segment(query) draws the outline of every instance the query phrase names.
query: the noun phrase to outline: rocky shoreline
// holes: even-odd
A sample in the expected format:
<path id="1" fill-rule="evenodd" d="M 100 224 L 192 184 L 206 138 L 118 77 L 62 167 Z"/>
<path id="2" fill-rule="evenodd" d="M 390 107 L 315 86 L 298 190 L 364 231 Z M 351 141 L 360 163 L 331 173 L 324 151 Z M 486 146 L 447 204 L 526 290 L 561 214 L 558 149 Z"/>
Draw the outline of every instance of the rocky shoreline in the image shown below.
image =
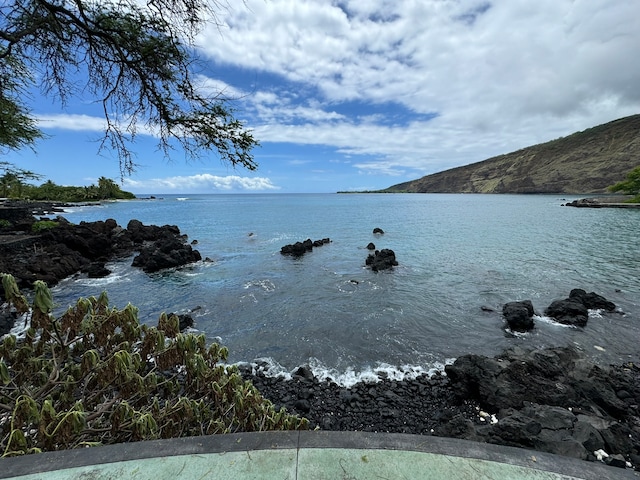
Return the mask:
<path id="1" fill-rule="evenodd" d="M 399 381 L 382 378 L 376 383 L 360 383 L 348 389 L 329 381 L 319 381 L 306 366 L 298 368 L 290 379 L 268 377 L 258 368 L 242 367 L 243 377 L 251 381 L 265 397 L 278 406 L 305 417 L 310 421 L 310 427 L 333 431 L 355 431 L 435 435 L 519 447 L 592 461 L 600 461 L 615 467 L 640 469 L 640 365 L 631 363 L 617 366 L 601 367 L 590 362 L 582 353 L 568 347 L 529 351 L 517 348 L 505 352 L 496 358 L 468 354 L 459 358 L 442 373 Z"/>

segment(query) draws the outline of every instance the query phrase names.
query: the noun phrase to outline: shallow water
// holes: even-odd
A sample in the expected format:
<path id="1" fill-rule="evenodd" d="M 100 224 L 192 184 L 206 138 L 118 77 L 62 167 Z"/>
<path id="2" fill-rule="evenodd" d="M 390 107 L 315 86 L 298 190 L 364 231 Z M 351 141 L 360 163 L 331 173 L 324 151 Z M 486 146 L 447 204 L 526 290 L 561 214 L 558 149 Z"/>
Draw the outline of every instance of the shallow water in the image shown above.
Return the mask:
<path id="1" fill-rule="evenodd" d="M 174 224 L 199 243 L 194 247 L 211 260 L 172 272 L 149 275 L 130 267 L 131 259 L 110 265 L 114 273 L 105 279 L 74 278 L 62 282 L 54 291 L 61 310 L 80 296 L 97 295 L 105 288 L 113 305 L 123 307 L 128 301 L 139 307 L 141 320 L 155 324 L 161 311 L 185 312 L 196 307 L 196 328 L 213 339 L 218 337 L 230 348 L 232 361 L 252 361 L 263 358 L 285 372 L 307 362 L 319 373 L 348 383 L 375 370 L 418 372 L 440 367 L 444 362 L 466 353 L 493 355 L 510 346 L 576 345 L 598 362 L 615 363 L 639 359 L 640 261 L 636 238 L 640 228 L 640 210 L 580 209 L 561 206 L 574 198 L 554 196 L 409 194 L 349 194 L 265 195 L 167 196 L 162 199 L 111 203 L 98 207 L 80 207 L 64 215 L 72 222 L 115 219 L 124 227 L 133 217 L 147 224 Z M 504 302 L 530 299 L 539 314 L 556 298 L 565 298 L 573 287 L 597 292 L 617 304 L 622 314 L 593 314 L 586 328 L 567 328 L 541 316 L 530 334 L 514 336 L 505 331 L 500 312 Z M 400 265 L 392 271 L 374 273 L 364 267 L 368 243 L 394 250 Z M 329 237 L 333 241 L 297 259 L 278 253 L 285 243 Z M 381 237 L 371 233 L 376 226 L 386 231 Z M 481 306 L 493 307 L 498 313 L 483 312 Z"/>

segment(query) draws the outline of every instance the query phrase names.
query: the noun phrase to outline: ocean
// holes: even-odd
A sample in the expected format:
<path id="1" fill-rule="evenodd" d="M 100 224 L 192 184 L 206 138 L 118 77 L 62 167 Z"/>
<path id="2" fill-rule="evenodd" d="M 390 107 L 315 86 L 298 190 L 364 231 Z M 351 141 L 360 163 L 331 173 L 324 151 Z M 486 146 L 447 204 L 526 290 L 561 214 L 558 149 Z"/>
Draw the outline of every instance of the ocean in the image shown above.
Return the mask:
<path id="1" fill-rule="evenodd" d="M 72 222 L 114 219 L 124 227 L 133 218 L 146 224 L 177 225 L 207 261 L 175 270 L 149 275 L 130 266 L 132 257 L 107 264 L 113 273 L 104 279 L 68 278 L 53 289 L 59 313 L 80 297 L 107 293 L 112 305 L 121 308 L 129 302 L 138 307 L 141 322 L 155 324 L 161 312 L 192 313 L 196 330 L 230 348 L 230 362 L 252 362 L 285 377 L 300 365 L 310 365 L 317 376 L 347 385 L 376 378 L 382 372 L 394 379 L 438 370 L 459 356 L 470 353 L 493 356 L 512 346 L 531 348 L 573 345 L 601 364 L 637 361 L 640 357 L 640 252 L 638 248 L 640 210 L 571 208 L 562 205 L 576 198 L 553 195 L 387 194 L 218 194 L 214 195 L 157 195 L 156 199 L 110 202 L 99 206 L 73 207 L 62 215 Z M 565 327 L 542 315 L 553 300 L 567 297 L 573 287 L 596 292 L 617 304 L 618 313 L 591 312 L 586 328 Z M 530 299 L 537 312 L 535 330 L 517 335 L 507 330 L 500 313 L 505 302 Z M 392 248 L 400 265 L 391 270 L 375 273 L 364 267 L 370 241 L 379 249 Z M 328 238 L 332 241 L 298 258 L 280 255 L 281 246 L 309 239 Z M 383 229 L 384 235 L 373 235 L 375 227 Z"/>

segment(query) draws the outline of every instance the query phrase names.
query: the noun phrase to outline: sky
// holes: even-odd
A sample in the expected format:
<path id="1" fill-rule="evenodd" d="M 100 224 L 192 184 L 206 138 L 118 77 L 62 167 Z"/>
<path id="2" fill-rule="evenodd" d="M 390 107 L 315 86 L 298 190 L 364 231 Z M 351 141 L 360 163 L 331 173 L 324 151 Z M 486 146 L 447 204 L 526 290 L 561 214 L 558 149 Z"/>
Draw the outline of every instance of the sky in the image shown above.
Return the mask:
<path id="1" fill-rule="evenodd" d="M 219 26 L 210 25 L 197 37 L 198 55 L 204 63 L 198 79 L 232 99 L 230 104 L 261 145 L 252 152 L 259 168 L 253 172 L 223 164 L 213 153 L 201 161 L 187 162 L 179 151 L 167 161 L 156 149 L 154 137 L 141 134 L 133 146 L 138 170 L 122 179 L 117 158 L 108 152 L 97 155 L 103 122 L 87 98 L 75 99 L 62 108 L 51 99 L 36 97 L 33 110 L 48 138 L 37 143 L 35 152 L 27 149 L 5 155 L 4 159 L 62 185 L 90 185 L 102 175 L 120 182 L 123 189 L 139 194 L 232 193 L 304 193 L 375 190 L 554 139 L 619 118 L 640 113 L 640 0 L 252 0 L 234 1 L 218 11 Z"/>

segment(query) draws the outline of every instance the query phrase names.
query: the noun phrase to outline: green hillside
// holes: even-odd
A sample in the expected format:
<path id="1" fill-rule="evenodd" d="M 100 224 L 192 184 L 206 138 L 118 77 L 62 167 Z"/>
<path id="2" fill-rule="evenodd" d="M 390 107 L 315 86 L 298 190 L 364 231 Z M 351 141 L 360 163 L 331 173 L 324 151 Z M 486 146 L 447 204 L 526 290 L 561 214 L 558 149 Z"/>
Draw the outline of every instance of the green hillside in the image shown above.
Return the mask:
<path id="1" fill-rule="evenodd" d="M 608 186 L 624 179 L 627 173 L 640 164 L 640 115 L 634 115 L 591 128 L 556 140 L 526 148 L 469 165 L 448 170 L 389 187 L 385 192 L 445 193 L 563 193 L 570 194 L 605 193 Z"/>

